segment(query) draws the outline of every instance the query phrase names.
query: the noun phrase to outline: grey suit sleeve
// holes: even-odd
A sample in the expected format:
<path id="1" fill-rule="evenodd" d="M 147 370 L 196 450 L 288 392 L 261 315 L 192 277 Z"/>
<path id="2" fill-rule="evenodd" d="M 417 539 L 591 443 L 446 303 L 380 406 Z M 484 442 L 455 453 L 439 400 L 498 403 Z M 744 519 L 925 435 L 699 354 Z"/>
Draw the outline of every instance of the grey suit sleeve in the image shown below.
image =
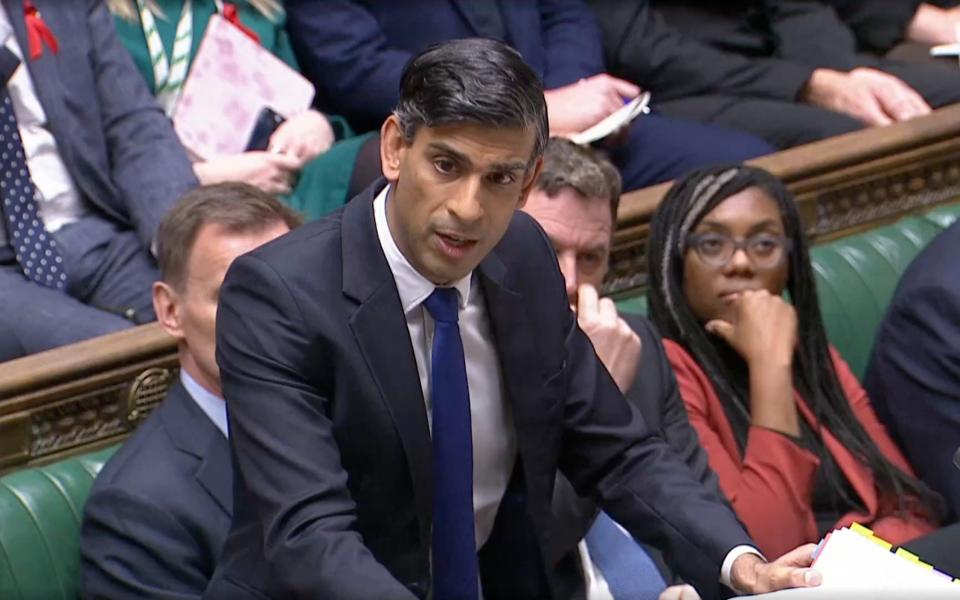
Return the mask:
<path id="1" fill-rule="evenodd" d="M 778 58 L 797 61 L 812 66 L 847 71 L 863 64 L 863 58 L 857 56 L 857 43 L 852 30 L 841 20 L 833 6 L 821 1 L 805 0 L 762 0 L 771 25 L 772 33 L 776 41 L 775 54 Z"/>
<path id="2" fill-rule="evenodd" d="M 90 59 L 95 78 L 98 106 L 108 148 L 112 180 L 129 213 L 134 226 L 145 246 L 150 247 L 161 219 L 182 194 L 197 184 L 190 162 L 168 119 L 150 93 L 114 30 L 113 18 L 102 0 L 87 0 L 87 25 L 91 41 Z"/>
<path id="3" fill-rule="evenodd" d="M 270 576 L 260 593 L 269 598 L 337 598 L 343 600 L 413 600 L 413 596 L 372 556 L 356 527 L 356 507 L 347 487 L 347 471 L 343 468 L 326 397 L 321 396 L 315 378 L 317 366 L 310 358 L 316 356 L 298 302 L 280 276 L 265 262 L 253 255 L 238 258 L 229 269 L 220 298 L 217 322 L 217 354 L 224 394 L 228 404 L 230 437 L 234 467 L 234 522 L 220 563 L 230 565 L 231 552 L 251 554 Z M 262 547 L 238 548 L 232 542 L 233 532 L 252 528 L 262 529 Z"/>
<path id="4" fill-rule="evenodd" d="M 200 600 L 213 567 L 208 558 L 200 556 L 197 541 L 178 519 L 146 498 L 116 488 L 106 487 L 93 493 L 86 503 L 81 540 L 82 566 L 82 597 L 88 600 Z M 201 567 L 206 563 L 210 571 L 205 573 Z"/>
<path id="5" fill-rule="evenodd" d="M 608 67 L 611 73 L 652 91 L 655 100 L 670 100 L 701 95 L 728 95 L 789 100 L 794 100 L 811 75 L 813 67 L 794 60 L 771 58 L 751 58 L 719 49 L 690 37 L 666 22 L 647 0 L 624 2 L 620 0 L 588 0 L 601 23 Z"/>

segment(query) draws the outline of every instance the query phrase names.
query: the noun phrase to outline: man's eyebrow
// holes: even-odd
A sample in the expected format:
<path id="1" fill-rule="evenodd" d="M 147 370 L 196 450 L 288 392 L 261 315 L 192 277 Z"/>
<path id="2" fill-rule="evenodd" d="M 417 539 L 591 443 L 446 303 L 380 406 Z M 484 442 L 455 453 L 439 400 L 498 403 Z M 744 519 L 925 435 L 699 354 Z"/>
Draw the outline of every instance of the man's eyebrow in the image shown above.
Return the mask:
<path id="1" fill-rule="evenodd" d="M 448 154 L 458 162 L 463 163 L 469 166 L 472 163 L 466 155 L 443 142 L 435 141 L 428 144 L 427 149 Z"/>
<path id="2" fill-rule="evenodd" d="M 437 140 L 426 145 L 428 149 L 446 154 L 458 162 L 463 164 L 469 167 L 473 164 L 469 157 L 445 143 Z M 496 172 L 502 172 L 525 171 L 529 166 L 527 162 L 520 160 L 494 163 L 489 167 L 489 171 Z"/>

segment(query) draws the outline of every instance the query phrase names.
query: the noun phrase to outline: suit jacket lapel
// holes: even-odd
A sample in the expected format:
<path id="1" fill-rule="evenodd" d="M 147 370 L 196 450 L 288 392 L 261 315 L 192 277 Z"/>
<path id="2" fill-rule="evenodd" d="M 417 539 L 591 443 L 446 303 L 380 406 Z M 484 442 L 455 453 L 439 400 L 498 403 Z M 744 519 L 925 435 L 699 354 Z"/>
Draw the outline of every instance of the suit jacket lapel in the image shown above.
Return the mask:
<path id="1" fill-rule="evenodd" d="M 60 42 L 60 52 L 56 55 L 44 44 L 42 56 L 34 60 L 29 58 L 29 48 L 22 0 L 2 0 L 19 46 L 24 57 L 23 65 L 28 71 L 36 94 L 46 116 L 45 128 L 53 135 L 57 143 L 57 149 L 80 191 L 88 198 L 96 200 L 97 194 L 92 194 L 78 166 L 78 162 L 87 160 L 81 155 L 77 155 L 69 142 L 72 138 L 70 130 L 64 130 L 68 125 L 66 99 L 63 93 L 64 89 L 60 72 L 62 61 L 70 60 L 72 49 L 63 40 L 69 33 L 69 26 L 59 23 L 57 10 L 42 12 L 44 21 Z M 69 69 L 69 65 L 64 65 L 63 69 Z"/>
<path id="2" fill-rule="evenodd" d="M 381 397 L 392 417 L 406 454 L 413 485 L 414 499 L 419 517 L 421 540 L 429 543 L 432 518 L 432 445 L 421 386 L 406 321 L 393 277 L 379 244 L 373 216 L 372 201 L 386 183 L 381 180 L 362 195 L 348 204 L 344 212 L 342 227 L 343 293 L 358 305 L 349 323 Z"/>
<path id="3" fill-rule="evenodd" d="M 506 396 L 504 400 L 511 405 L 517 437 L 518 450 L 522 461 L 527 490 L 533 495 L 542 491 L 536 478 L 535 459 L 539 451 L 537 431 L 541 426 L 546 407 L 541 406 L 541 384 L 545 375 L 535 358 L 539 355 L 530 321 L 526 316 L 527 309 L 521 296 L 513 288 L 506 268 L 494 249 L 481 264 L 478 270 L 500 364 Z"/>
<path id="4" fill-rule="evenodd" d="M 197 458 L 199 464 L 195 476 L 200 486 L 205 489 L 228 517 L 232 514 L 232 468 L 228 441 L 207 416 L 191 398 L 178 379 L 171 387 L 167 397 L 160 409 L 164 426 L 174 444 L 179 450 Z"/>
<path id="5" fill-rule="evenodd" d="M 46 126 L 58 141 L 59 150 L 63 152 L 63 137 L 57 126 L 63 122 L 64 101 L 58 68 L 58 59 L 48 47 L 44 45 L 42 55 L 34 60 L 29 58 L 29 46 L 24 15 L 23 0 L 2 0 L 23 57 L 23 65 L 28 71 L 36 93 L 46 115 Z M 50 14 L 43 13 L 44 21 L 59 40 L 62 31 L 56 20 L 56 11 L 50 11 Z"/>

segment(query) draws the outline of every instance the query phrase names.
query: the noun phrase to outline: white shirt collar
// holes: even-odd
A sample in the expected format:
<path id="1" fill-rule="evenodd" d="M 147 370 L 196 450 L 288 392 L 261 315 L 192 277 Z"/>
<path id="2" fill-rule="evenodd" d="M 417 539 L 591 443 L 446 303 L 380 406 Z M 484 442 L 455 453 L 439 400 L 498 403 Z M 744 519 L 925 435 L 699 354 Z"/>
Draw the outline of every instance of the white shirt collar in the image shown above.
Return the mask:
<path id="1" fill-rule="evenodd" d="M 191 398 L 221 432 L 225 437 L 229 438 L 226 405 L 224 400 L 202 387 L 185 369 L 180 368 L 180 376 L 182 384 Z"/>
<path id="2" fill-rule="evenodd" d="M 387 184 L 374 201 L 374 211 L 375 223 L 380 244 L 396 283 L 404 313 L 407 314 L 418 307 L 427 299 L 437 286 L 422 275 L 411 265 L 399 249 L 390 231 L 386 213 L 386 204 L 391 186 Z M 457 289 L 459 296 L 459 309 L 464 310 L 468 303 L 471 286 L 472 272 L 450 286 Z"/>

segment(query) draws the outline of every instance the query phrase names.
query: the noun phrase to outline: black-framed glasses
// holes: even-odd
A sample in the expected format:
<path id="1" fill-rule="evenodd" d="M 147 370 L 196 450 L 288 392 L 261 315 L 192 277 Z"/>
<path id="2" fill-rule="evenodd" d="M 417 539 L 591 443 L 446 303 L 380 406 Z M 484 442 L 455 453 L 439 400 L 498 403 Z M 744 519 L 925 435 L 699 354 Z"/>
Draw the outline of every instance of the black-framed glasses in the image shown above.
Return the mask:
<path id="1" fill-rule="evenodd" d="M 779 266 L 788 254 L 791 248 L 791 240 L 783 236 L 767 233 L 759 233 L 744 239 L 737 240 L 727 234 L 716 232 L 705 232 L 689 235 L 687 239 L 687 248 L 694 250 L 700 259 L 706 264 L 716 267 L 725 267 L 738 250 L 744 250 L 756 269 L 770 269 Z"/>

